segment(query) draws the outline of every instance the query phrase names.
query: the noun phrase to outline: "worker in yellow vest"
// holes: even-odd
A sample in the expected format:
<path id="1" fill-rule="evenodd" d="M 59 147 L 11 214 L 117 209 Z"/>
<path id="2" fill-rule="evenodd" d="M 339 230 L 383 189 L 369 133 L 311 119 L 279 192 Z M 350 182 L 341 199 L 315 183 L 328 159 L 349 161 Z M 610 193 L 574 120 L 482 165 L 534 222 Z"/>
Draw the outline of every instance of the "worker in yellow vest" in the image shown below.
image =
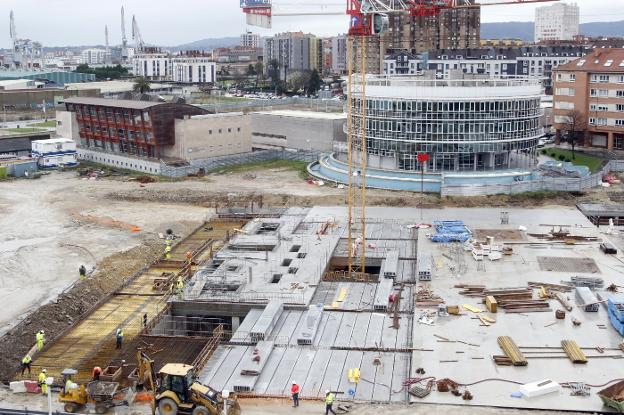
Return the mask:
<path id="1" fill-rule="evenodd" d="M 335 396 L 331 391 L 327 390 L 325 392 L 325 404 L 326 406 L 325 415 L 327 415 L 331 412 L 333 415 L 337 415 L 336 414 L 332 408 L 335 397 Z"/>
<path id="2" fill-rule="evenodd" d="M 42 370 L 39 375 L 38 380 L 39 385 L 41 388 L 42 394 L 45 395 L 47 394 L 47 389 L 48 387 L 46 381 L 47 377 L 46 373 L 47 373 L 46 369 L 42 369 Z"/>
<path id="3" fill-rule="evenodd" d="M 176 292 L 179 298 L 182 299 L 183 295 L 184 287 L 184 282 L 181 276 L 178 276 L 176 284 Z"/>
<path id="4" fill-rule="evenodd" d="M 44 330 L 39 330 L 36 334 L 36 338 L 37 350 L 40 351 L 43 349 L 45 341 L 45 334 Z"/>
<path id="5" fill-rule="evenodd" d="M 22 360 L 21 364 L 22 370 L 21 375 L 24 376 L 25 370 L 28 369 L 28 373 L 30 377 L 31 373 L 31 368 L 32 358 L 29 356 L 31 355 L 26 355 Z"/>
<path id="6" fill-rule="evenodd" d="M 121 349 L 122 347 L 124 335 L 123 329 L 119 328 L 118 328 L 116 332 L 116 347 L 117 349 Z"/>
<path id="7" fill-rule="evenodd" d="M 171 257 L 171 247 L 168 243 L 165 248 L 165 257 L 166 259 L 170 259 Z"/>

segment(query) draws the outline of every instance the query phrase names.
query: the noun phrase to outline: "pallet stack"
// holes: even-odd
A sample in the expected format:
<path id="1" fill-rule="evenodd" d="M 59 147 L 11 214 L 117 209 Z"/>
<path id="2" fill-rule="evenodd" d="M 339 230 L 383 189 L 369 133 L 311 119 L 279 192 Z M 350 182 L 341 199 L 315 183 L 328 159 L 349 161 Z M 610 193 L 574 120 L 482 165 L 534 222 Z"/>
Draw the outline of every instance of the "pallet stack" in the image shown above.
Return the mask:
<path id="1" fill-rule="evenodd" d="M 499 345 L 505 354 L 504 358 L 505 357 L 510 361 L 513 366 L 524 366 L 528 365 L 528 362 L 513 340 L 508 336 L 502 336 L 497 339 Z M 499 364 L 505 364 L 505 363 L 498 363 L 497 359 L 498 358 L 501 356 L 494 356 L 494 360 Z M 503 362 L 507 359 L 498 359 Z"/>

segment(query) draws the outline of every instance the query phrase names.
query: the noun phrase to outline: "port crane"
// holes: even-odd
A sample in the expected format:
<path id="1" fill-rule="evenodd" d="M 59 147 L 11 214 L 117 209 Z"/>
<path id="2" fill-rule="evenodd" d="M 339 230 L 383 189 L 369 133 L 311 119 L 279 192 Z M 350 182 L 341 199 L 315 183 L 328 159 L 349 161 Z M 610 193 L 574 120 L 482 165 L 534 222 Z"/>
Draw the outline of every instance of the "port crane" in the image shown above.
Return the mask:
<path id="1" fill-rule="evenodd" d="M 346 0 L 346 9 L 342 8 L 339 3 L 303 2 L 296 4 L 270 0 L 240 0 L 240 6 L 246 17 L 248 25 L 271 29 L 273 16 L 314 16 L 345 15 L 349 16 L 349 26 L 347 42 L 347 67 L 348 72 L 347 89 L 347 106 L 348 110 L 347 123 L 348 183 L 348 269 L 346 277 L 350 279 L 366 279 L 366 173 L 367 155 L 366 132 L 366 37 L 381 35 L 389 30 L 389 15 L 393 14 L 406 13 L 412 16 L 436 16 L 444 9 L 472 8 L 484 6 L 495 6 L 553 2 L 558 0 Z M 362 113 L 359 130 L 361 160 L 358 169 L 354 164 L 354 128 L 352 116 L 352 107 L 353 93 L 357 90 L 360 97 L 360 106 Z M 358 85 L 354 90 L 354 62 L 353 49 L 355 40 L 359 42 L 360 76 L 356 78 Z M 359 229 L 354 229 L 355 205 L 360 205 Z M 353 262 L 359 256 L 359 264 Z"/>

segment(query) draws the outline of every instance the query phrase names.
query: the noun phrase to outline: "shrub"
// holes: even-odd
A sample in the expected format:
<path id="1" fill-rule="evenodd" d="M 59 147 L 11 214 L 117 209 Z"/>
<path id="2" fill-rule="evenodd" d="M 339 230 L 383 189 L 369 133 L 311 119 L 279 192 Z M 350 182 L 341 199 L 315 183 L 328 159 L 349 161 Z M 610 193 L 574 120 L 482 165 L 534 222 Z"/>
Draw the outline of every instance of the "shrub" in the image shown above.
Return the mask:
<path id="1" fill-rule="evenodd" d="M 547 150 L 546 149 L 542 149 L 541 152 L 541 154 L 546 155 L 547 155 Z"/>
<path id="2" fill-rule="evenodd" d="M 571 162 L 571 159 L 567 157 L 566 157 L 564 161 L 567 162 Z"/>
<path id="3" fill-rule="evenodd" d="M 565 157 L 563 154 L 560 154 L 558 157 L 558 158 L 560 161 L 564 161 Z"/>

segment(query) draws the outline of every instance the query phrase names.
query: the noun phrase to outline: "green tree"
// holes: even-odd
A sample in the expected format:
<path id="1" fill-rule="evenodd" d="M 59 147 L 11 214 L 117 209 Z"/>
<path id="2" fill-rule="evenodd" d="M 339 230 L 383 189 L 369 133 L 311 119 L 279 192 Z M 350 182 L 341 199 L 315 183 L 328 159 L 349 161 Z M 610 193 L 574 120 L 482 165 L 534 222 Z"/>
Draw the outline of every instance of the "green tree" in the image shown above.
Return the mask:
<path id="1" fill-rule="evenodd" d="M 74 72 L 79 73 L 85 73 L 89 74 L 94 72 L 89 66 L 88 64 L 81 64 L 77 66 Z"/>
<path id="2" fill-rule="evenodd" d="M 149 81 L 144 77 L 140 77 L 136 78 L 133 86 L 133 90 L 136 92 L 145 93 L 150 91 L 151 89 Z"/>
<path id="3" fill-rule="evenodd" d="M 320 88 L 322 84 L 322 81 L 317 70 L 315 68 L 311 73 L 306 85 L 306 94 L 308 95 L 312 95 L 316 93 Z"/>
<path id="4" fill-rule="evenodd" d="M 277 87 L 277 86 L 280 82 L 280 66 L 281 66 L 278 60 L 274 59 L 269 62 L 268 69 L 269 67 L 268 73 L 272 83 L 273 87 Z"/>
<path id="5" fill-rule="evenodd" d="M 257 74 L 255 68 L 253 64 L 249 64 L 248 68 L 247 69 L 247 75 L 249 76 L 253 76 Z"/>
<path id="6" fill-rule="evenodd" d="M 565 117 L 565 124 L 564 128 L 567 132 L 566 136 L 566 140 L 570 146 L 572 151 L 572 159 L 575 159 L 575 148 L 577 144 L 582 144 L 583 140 L 584 133 L 586 128 L 586 123 L 584 115 L 580 111 L 575 109 L 567 112 Z"/>

